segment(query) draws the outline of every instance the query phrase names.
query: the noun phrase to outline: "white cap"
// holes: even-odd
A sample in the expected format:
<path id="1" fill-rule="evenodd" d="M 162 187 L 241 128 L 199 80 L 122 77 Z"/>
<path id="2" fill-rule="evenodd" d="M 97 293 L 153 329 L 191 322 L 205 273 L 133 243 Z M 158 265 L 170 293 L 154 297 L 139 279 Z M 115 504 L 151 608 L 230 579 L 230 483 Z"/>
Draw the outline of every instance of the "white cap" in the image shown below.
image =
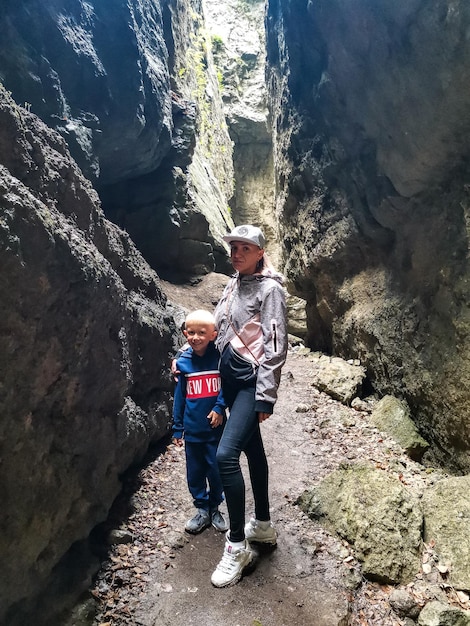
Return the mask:
<path id="1" fill-rule="evenodd" d="M 223 240 L 228 243 L 235 241 L 241 241 L 247 243 L 253 244 L 263 249 L 265 244 L 265 238 L 262 232 L 258 227 L 251 225 L 242 225 L 236 227 L 227 235 L 223 236 Z"/>

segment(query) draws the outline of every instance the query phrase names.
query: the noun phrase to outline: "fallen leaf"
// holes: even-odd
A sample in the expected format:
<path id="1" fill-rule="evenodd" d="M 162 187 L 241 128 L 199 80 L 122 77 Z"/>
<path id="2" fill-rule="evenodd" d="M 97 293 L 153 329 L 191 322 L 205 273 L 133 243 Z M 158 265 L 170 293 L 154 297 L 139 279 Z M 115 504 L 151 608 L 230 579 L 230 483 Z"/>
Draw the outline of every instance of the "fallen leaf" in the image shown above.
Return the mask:
<path id="1" fill-rule="evenodd" d="M 470 598 L 470 596 L 466 593 L 462 591 L 457 591 L 456 593 L 458 598 L 461 603 L 465 604 L 469 602 Z"/>

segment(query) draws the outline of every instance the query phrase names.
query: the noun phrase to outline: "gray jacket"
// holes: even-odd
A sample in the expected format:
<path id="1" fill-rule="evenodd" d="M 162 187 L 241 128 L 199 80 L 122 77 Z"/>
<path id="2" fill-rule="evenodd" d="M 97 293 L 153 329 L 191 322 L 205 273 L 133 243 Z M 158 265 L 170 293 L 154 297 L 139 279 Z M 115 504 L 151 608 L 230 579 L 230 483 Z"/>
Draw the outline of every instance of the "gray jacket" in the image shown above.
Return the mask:
<path id="1" fill-rule="evenodd" d="M 259 366 L 256 385 L 256 411 L 271 413 L 276 402 L 282 367 L 286 359 L 288 344 L 285 295 L 281 275 L 266 269 L 262 274 L 243 276 L 236 275 L 229 281 L 215 310 L 216 325 L 218 332 L 216 344 L 221 354 L 229 342 L 245 358 Z"/>

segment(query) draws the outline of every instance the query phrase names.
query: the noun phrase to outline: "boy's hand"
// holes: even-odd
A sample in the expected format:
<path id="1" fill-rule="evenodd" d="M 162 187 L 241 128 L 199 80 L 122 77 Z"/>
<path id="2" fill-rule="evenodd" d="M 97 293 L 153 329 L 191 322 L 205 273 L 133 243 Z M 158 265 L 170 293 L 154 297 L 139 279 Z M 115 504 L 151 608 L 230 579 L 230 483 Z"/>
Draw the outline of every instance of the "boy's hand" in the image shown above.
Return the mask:
<path id="1" fill-rule="evenodd" d="M 223 422 L 223 416 L 215 411 L 211 411 L 207 417 L 207 419 L 209 419 L 211 427 L 215 428 L 222 424 Z"/>
<path id="2" fill-rule="evenodd" d="M 270 413 L 260 412 L 258 412 L 258 417 L 259 423 L 260 423 L 264 421 L 270 417 L 271 415 Z"/>
<path id="3" fill-rule="evenodd" d="M 184 444 L 184 440 L 181 438 L 173 438 L 172 442 L 173 442 L 174 445 L 178 447 L 182 447 Z"/>

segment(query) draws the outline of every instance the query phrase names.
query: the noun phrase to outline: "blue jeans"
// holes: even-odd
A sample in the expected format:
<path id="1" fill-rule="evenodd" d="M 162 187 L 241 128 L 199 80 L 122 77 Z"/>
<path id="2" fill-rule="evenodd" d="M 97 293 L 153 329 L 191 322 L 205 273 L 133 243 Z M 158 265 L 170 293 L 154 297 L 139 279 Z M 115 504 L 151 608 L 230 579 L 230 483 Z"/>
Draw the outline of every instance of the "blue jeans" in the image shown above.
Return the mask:
<path id="1" fill-rule="evenodd" d="M 216 458 L 216 454 L 218 443 L 217 441 L 200 442 L 185 442 L 186 466 L 188 487 L 193 499 L 195 507 L 211 511 L 215 510 L 223 500 L 223 489 Z"/>
<path id="2" fill-rule="evenodd" d="M 268 489 L 268 465 L 261 435 L 258 417 L 255 411 L 255 386 L 238 387 L 235 381 L 222 379 L 222 386 L 225 400 L 230 410 L 230 415 L 228 419 L 217 450 L 217 458 L 230 520 L 230 541 L 243 541 L 245 537 L 244 531 L 245 521 L 245 484 L 240 465 L 240 456 L 242 451 L 246 454 L 255 503 L 255 518 L 261 521 L 266 521 L 270 519 Z"/>

